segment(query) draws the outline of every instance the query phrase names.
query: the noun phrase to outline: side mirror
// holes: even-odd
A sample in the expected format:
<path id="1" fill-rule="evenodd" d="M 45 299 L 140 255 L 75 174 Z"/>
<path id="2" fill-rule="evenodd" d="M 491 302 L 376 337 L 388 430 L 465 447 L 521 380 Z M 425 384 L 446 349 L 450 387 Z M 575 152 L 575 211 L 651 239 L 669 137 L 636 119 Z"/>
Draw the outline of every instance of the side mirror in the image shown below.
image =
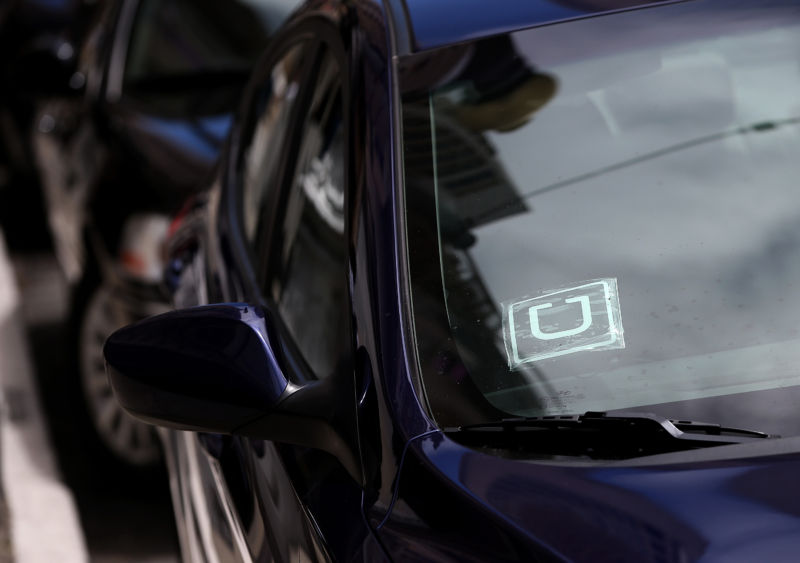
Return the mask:
<path id="1" fill-rule="evenodd" d="M 288 386 L 288 381 L 280 371 L 269 342 L 264 312 L 243 303 L 205 306 L 165 313 L 118 330 L 109 337 L 104 347 L 108 376 L 117 399 L 123 408 L 131 414 L 149 423 L 183 429 L 223 433 L 230 433 L 264 415 L 277 405 Z"/>
<path id="2" fill-rule="evenodd" d="M 152 317 L 114 332 L 103 346 L 107 373 L 116 398 L 122 407 L 132 415 L 148 423 L 179 429 L 248 436 L 320 449 L 335 455 L 358 483 L 363 480 L 358 459 L 352 386 L 331 377 L 299 386 L 292 384 L 283 373 L 274 353 L 270 338 L 276 334 L 266 310 L 247 304 L 219 304 L 179 310 Z"/>

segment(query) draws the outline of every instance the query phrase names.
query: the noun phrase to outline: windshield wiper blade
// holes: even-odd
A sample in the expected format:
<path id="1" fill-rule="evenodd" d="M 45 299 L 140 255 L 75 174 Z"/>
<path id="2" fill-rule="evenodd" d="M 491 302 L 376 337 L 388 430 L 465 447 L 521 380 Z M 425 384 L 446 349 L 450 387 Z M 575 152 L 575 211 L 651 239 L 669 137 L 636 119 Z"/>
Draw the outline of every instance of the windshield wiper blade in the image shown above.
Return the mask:
<path id="1" fill-rule="evenodd" d="M 777 437 L 759 431 L 726 427 L 717 424 L 682 420 L 671 420 L 651 413 L 629 412 L 606 413 L 590 411 L 582 414 L 510 418 L 490 422 L 443 429 L 456 440 L 467 444 L 524 450 L 553 455 L 577 455 L 606 459 L 623 459 L 640 456 L 748 442 Z"/>

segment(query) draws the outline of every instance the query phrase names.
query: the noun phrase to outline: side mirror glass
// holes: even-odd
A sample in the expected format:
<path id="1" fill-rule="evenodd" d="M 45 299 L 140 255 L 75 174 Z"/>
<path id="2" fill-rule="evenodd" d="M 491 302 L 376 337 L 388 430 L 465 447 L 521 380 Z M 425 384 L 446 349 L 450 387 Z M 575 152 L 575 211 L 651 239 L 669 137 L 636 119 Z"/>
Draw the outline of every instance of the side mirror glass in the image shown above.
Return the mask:
<path id="1" fill-rule="evenodd" d="M 231 433 L 270 412 L 280 401 L 289 384 L 279 367 L 269 342 L 268 320 L 263 309 L 244 304 L 224 304 L 198 307 L 165 313 L 118 330 L 109 337 L 104 348 L 107 372 L 117 399 L 123 408 L 138 418 L 154 424 L 182 429 L 224 433 Z"/>

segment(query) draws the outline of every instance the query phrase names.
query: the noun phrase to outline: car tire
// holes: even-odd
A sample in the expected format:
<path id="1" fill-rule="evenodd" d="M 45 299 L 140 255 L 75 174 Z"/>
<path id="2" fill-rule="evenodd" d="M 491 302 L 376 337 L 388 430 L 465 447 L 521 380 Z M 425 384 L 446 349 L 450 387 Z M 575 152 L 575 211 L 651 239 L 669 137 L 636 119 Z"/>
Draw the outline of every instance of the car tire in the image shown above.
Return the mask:
<path id="1" fill-rule="evenodd" d="M 161 450 L 155 428 L 133 418 L 122 409 L 115 399 L 105 371 L 103 348 L 105 340 L 114 330 L 137 319 L 115 310 L 111 297 L 111 290 L 100 281 L 100 277 L 95 271 L 89 271 L 74 292 L 70 320 L 70 347 L 73 357 L 74 388 L 78 405 L 82 412 L 75 415 L 83 420 L 84 432 L 100 460 L 100 464 L 141 473 L 153 472 L 161 465 Z"/>

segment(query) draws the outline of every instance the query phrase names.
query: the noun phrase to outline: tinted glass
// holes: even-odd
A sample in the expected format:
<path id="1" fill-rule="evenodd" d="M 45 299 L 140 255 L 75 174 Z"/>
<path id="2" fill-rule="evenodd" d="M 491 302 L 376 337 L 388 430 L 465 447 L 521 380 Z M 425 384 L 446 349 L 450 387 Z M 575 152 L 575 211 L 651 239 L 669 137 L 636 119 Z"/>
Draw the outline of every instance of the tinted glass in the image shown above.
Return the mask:
<path id="1" fill-rule="evenodd" d="M 334 372 L 347 342 L 346 317 L 346 244 L 344 234 L 344 154 L 341 92 L 338 67 L 332 56 L 326 55 L 319 66 L 319 75 L 300 141 L 293 183 L 281 213 L 268 282 L 268 291 L 276 303 L 281 317 L 303 356 L 317 377 L 325 377 Z"/>
<path id="2" fill-rule="evenodd" d="M 255 113 L 258 117 L 248 143 L 244 146 L 243 169 L 243 206 L 242 213 L 245 235 L 250 242 L 254 243 L 258 235 L 269 222 L 270 216 L 265 207 L 269 194 L 278 187 L 282 152 L 283 146 L 289 132 L 289 119 L 297 99 L 304 59 L 305 44 L 298 44 L 289 49 L 286 53 L 272 69 L 268 82 L 255 101 Z"/>
<path id="3" fill-rule="evenodd" d="M 800 140 L 800 4 L 791 1 L 735 2 L 715 0 L 676 4 L 541 28 L 439 51 L 404 61 L 405 168 L 418 346 L 430 407 L 441 424 L 455 425 L 511 415 L 533 416 L 629 409 L 655 412 L 669 418 L 693 418 L 786 435 L 800 432 L 800 420 L 793 408 L 800 396 L 800 345 L 794 291 L 800 282 L 800 199 L 797 192 Z M 437 250 L 423 247 L 430 240 L 439 241 Z"/>

